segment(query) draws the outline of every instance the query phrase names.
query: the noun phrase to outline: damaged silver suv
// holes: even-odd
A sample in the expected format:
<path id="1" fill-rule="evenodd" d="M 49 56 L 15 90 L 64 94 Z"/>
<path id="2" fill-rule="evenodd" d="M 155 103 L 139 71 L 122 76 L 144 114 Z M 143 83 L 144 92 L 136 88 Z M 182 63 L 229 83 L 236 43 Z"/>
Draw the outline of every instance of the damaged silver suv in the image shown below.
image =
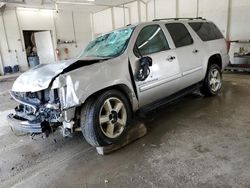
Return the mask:
<path id="1" fill-rule="evenodd" d="M 140 109 L 151 110 L 158 106 L 198 89 L 206 96 L 214 96 L 220 91 L 222 84 L 222 71 L 229 62 L 228 50 L 225 39 L 214 23 L 201 18 L 189 19 L 182 19 L 163 19 L 122 28 L 103 35 L 90 42 L 78 58 L 58 62 L 39 65 L 21 75 L 14 83 L 11 93 L 12 98 L 20 103 L 15 109 L 15 113 L 8 116 L 9 123 L 12 128 L 31 133 L 39 133 L 53 131 L 60 127 L 64 136 L 80 130 L 88 143 L 94 146 L 102 146 L 118 142 L 127 133 L 127 129 L 133 113 Z"/>

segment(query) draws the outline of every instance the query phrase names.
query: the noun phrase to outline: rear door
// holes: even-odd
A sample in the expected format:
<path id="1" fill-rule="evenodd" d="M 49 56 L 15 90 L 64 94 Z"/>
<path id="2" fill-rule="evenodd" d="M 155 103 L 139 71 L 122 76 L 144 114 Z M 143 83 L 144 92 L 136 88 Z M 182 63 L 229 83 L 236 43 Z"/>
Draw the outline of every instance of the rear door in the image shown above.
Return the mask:
<path id="1" fill-rule="evenodd" d="M 165 97 L 175 92 L 179 89 L 178 80 L 181 76 L 180 71 L 180 67 L 176 55 L 175 51 L 171 50 L 171 47 L 166 37 L 166 34 L 160 25 L 156 24 L 151 24 L 153 25 L 141 26 L 139 29 L 138 34 L 136 34 L 133 42 L 132 43 L 132 51 L 129 55 L 130 62 L 131 66 L 134 76 L 136 86 L 139 100 L 139 105 L 142 106 L 146 105 L 157 100 Z M 152 58 L 152 65 L 150 68 L 150 73 L 145 81 L 140 81 L 136 80 L 136 75 L 138 68 L 140 56 L 148 56 Z"/>
<path id="2" fill-rule="evenodd" d="M 169 23 L 165 24 L 166 28 L 171 36 L 172 39 L 175 46 L 175 51 L 177 55 L 181 70 L 182 78 L 182 82 L 180 83 L 180 87 L 183 88 L 187 87 L 202 80 L 203 78 L 204 71 L 203 70 L 203 64 L 204 50 L 199 42 L 191 36 L 190 32 L 185 25 L 185 24 L 177 22 L 174 23 Z"/>

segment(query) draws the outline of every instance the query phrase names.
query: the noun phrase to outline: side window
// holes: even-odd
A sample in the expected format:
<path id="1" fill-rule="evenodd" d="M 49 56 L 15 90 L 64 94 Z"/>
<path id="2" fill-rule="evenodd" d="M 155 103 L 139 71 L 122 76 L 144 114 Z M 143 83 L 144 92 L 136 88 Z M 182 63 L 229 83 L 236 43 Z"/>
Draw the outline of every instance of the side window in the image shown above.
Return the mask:
<path id="1" fill-rule="evenodd" d="M 162 30 L 159 25 L 151 25 L 143 28 L 140 32 L 138 36 L 135 44 L 134 51 L 135 55 L 138 57 L 141 55 L 147 55 L 158 52 L 170 49 L 168 43 L 164 34 Z"/>
<path id="2" fill-rule="evenodd" d="M 219 39 L 224 38 L 220 31 L 214 23 L 210 22 L 191 22 L 193 23 L 189 23 L 189 24 L 192 28 L 203 41 L 208 41 L 215 40 Z"/>
<path id="3" fill-rule="evenodd" d="M 193 40 L 190 34 L 184 24 L 180 23 L 168 23 L 170 24 L 166 24 L 166 28 L 167 28 L 171 36 L 176 47 L 176 48 L 185 46 L 193 44 Z"/>

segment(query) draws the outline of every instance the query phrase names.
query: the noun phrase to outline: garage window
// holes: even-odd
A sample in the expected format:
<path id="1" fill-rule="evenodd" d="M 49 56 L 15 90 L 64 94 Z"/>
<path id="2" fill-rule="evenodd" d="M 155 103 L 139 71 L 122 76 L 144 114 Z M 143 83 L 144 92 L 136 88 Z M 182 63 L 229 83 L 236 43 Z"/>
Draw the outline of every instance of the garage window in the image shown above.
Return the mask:
<path id="1" fill-rule="evenodd" d="M 211 22 L 192 22 L 194 23 L 189 23 L 189 24 L 192 28 L 198 35 L 201 39 L 201 40 L 206 41 L 216 40 L 219 39 L 224 38 L 222 34 L 215 24 Z"/>
<path id="2" fill-rule="evenodd" d="M 185 46 L 193 44 L 193 40 L 190 34 L 184 24 L 178 23 L 168 23 L 170 24 L 166 24 L 166 28 L 167 28 L 171 36 L 176 47 L 176 48 Z"/>
<path id="3" fill-rule="evenodd" d="M 141 55 L 147 55 L 170 49 L 167 41 L 165 35 L 159 25 L 151 25 L 143 28 L 140 32 L 136 41 L 135 47 L 134 48 L 134 52 L 137 57 L 138 57 Z"/>

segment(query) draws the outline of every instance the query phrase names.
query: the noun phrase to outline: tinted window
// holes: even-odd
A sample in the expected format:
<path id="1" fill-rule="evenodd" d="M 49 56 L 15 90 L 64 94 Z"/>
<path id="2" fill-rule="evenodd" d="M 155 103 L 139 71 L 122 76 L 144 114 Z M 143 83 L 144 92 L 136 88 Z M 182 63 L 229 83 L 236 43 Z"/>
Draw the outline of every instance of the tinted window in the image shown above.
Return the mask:
<path id="1" fill-rule="evenodd" d="M 166 24 L 166 28 L 167 28 L 173 40 L 176 47 L 180 47 L 189 45 L 193 43 L 193 40 L 190 34 L 185 26 L 186 25 L 184 25 L 180 23 L 169 23 L 171 24 Z"/>
<path id="2" fill-rule="evenodd" d="M 189 23 L 189 24 L 192 28 L 198 35 L 201 39 L 201 40 L 206 41 L 214 40 L 223 38 L 223 36 L 222 34 L 214 23 L 204 22 L 192 22 L 194 23 Z"/>
<path id="3" fill-rule="evenodd" d="M 143 28 L 140 32 L 136 41 L 136 44 L 134 50 L 135 55 L 139 57 L 141 55 L 146 55 L 158 52 L 169 49 L 169 46 L 165 36 L 162 30 L 159 25 L 151 25 Z"/>

